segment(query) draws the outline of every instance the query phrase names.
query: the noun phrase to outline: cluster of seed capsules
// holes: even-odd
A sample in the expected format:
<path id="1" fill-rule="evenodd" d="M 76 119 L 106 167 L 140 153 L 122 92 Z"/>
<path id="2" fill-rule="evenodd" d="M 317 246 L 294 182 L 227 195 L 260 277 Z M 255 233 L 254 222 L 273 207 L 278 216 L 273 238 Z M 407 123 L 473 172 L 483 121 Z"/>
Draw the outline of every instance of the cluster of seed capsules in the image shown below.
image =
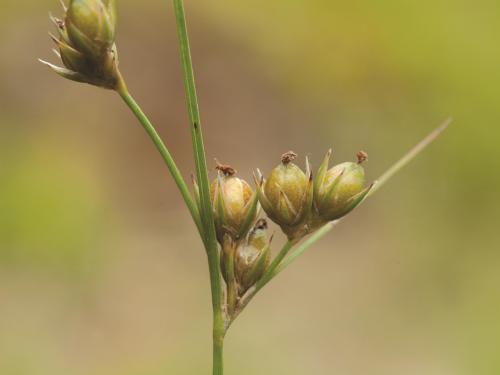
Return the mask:
<path id="1" fill-rule="evenodd" d="M 53 50 L 61 60 L 63 66 L 57 66 L 42 60 L 39 60 L 48 66 L 58 74 L 65 78 L 75 81 L 89 84 L 108 89 L 116 89 L 120 80 L 118 68 L 118 55 L 115 42 L 116 32 L 116 0 L 71 0 L 68 7 L 61 1 L 65 14 L 63 20 L 53 16 L 50 17 L 56 27 L 58 35 L 49 34 L 57 49 Z"/>
<path id="2" fill-rule="evenodd" d="M 281 163 L 273 169 L 266 179 L 259 170 L 254 176 L 256 187 L 255 192 L 246 181 L 236 176 L 236 172 L 232 167 L 218 164 L 217 169 L 217 177 L 211 184 L 211 195 L 217 238 L 221 246 L 221 270 L 226 283 L 231 278 L 235 279 L 238 298 L 240 297 L 262 277 L 270 263 L 271 257 L 271 238 L 267 233 L 267 223 L 265 219 L 258 219 L 261 207 L 269 219 L 276 223 L 291 241 L 297 241 L 328 223 L 339 219 L 355 208 L 365 198 L 373 184 L 365 188 L 365 174 L 362 164 L 367 158 L 365 151 L 357 154 L 357 162 L 345 162 L 329 168 L 331 149 L 327 154 L 314 177 L 306 158 L 306 172 L 293 163 L 297 155 L 291 151 L 282 155 Z"/>
<path id="3" fill-rule="evenodd" d="M 262 277 L 269 265 L 272 257 L 266 219 L 258 219 L 261 207 L 273 222 L 279 225 L 290 241 L 295 242 L 331 221 L 337 220 L 351 211 L 363 200 L 373 185 L 366 188 L 364 170 L 361 164 L 368 158 L 364 152 L 357 153 L 358 162 L 347 162 L 328 168 L 332 151 L 328 151 L 314 178 L 307 159 L 305 172 L 293 163 L 297 155 L 292 152 L 285 153 L 277 167 L 273 169 L 266 180 L 258 170 L 255 177 L 256 187 L 255 192 L 247 182 L 235 176 L 236 171 L 229 166 L 217 165 L 218 175 L 211 185 L 211 198 L 214 215 L 217 238 L 221 246 L 221 271 L 228 285 L 233 285 L 236 298 L 240 297 Z M 121 82 L 118 66 L 118 56 L 115 43 L 116 29 L 116 0 L 70 0 L 68 8 L 63 4 L 65 14 L 63 20 L 50 16 L 57 28 L 58 36 L 51 35 L 56 47 L 55 52 L 61 59 L 63 67 L 44 62 L 62 77 L 110 89 L 117 89 Z"/>

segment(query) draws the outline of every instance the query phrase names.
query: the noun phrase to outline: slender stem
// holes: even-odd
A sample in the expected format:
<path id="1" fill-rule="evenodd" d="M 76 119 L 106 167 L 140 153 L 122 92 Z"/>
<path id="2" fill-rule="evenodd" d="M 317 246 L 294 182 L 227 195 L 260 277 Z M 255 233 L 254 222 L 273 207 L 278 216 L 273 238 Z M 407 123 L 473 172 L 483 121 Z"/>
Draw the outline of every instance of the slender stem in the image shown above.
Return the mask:
<path id="1" fill-rule="evenodd" d="M 277 275 L 287 267 L 301 255 L 306 251 L 313 245 L 331 231 L 333 228 L 339 221 L 335 221 L 326 224 L 315 232 L 295 249 L 274 271 L 272 277 L 273 278 Z"/>
<path id="2" fill-rule="evenodd" d="M 219 336 L 214 335 L 213 348 L 213 375 L 223 375 L 223 353 L 224 339 L 224 335 L 222 334 L 223 335 Z"/>
<path id="3" fill-rule="evenodd" d="M 227 254 L 226 260 L 227 279 L 227 309 L 229 317 L 233 315 L 236 307 L 237 299 L 237 295 L 235 273 L 235 260 L 236 244 L 231 241 L 231 248 L 225 250 L 225 254 Z"/>
<path id="4" fill-rule="evenodd" d="M 184 82 L 186 94 L 186 99 L 188 110 L 195 162 L 198 182 L 200 189 L 200 198 L 202 209 L 201 216 L 207 231 L 212 232 L 215 239 L 215 230 L 208 229 L 213 226 L 212 212 L 209 193 L 209 184 L 201 122 L 192 61 L 189 43 L 183 0 L 174 0 L 174 5 L 180 49 L 181 61 L 183 69 Z M 207 233 L 210 237 L 211 233 Z"/>
<path id="5" fill-rule="evenodd" d="M 200 217 L 198 209 L 184 180 L 173 158 L 154 127 L 127 89 L 127 88 L 123 81 L 117 91 L 127 105 L 132 111 L 139 121 L 161 155 L 167 166 L 183 198 L 200 233 L 202 229 Z"/>
<path id="6" fill-rule="evenodd" d="M 214 257 L 209 254 L 208 257 L 212 296 L 213 316 L 213 375 L 223 375 L 223 345 L 226 328 L 226 323 L 224 314 L 222 308 L 222 292 L 220 280 L 220 266 L 218 257 Z"/>
<path id="7" fill-rule="evenodd" d="M 288 240 L 270 265 L 264 274 L 255 285 L 254 295 L 261 289 L 273 278 L 275 271 L 280 265 L 283 260 L 287 255 L 292 248 L 297 242 L 296 240 Z"/>
<path id="8" fill-rule="evenodd" d="M 430 133 L 395 163 L 385 172 L 377 179 L 377 183 L 373 187 L 367 195 L 367 197 L 370 196 L 381 188 L 384 184 L 418 155 L 440 135 L 449 125 L 452 121 L 452 118 L 448 118 L 440 125 Z"/>
<path id="9" fill-rule="evenodd" d="M 187 103 L 189 115 L 195 163 L 200 195 L 201 210 L 200 214 L 205 236 L 204 242 L 207 252 L 211 285 L 213 316 L 213 375 L 223 375 L 223 342 L 225 330 L 225 319 L 222 307 L 222 289 L 218 246 L 216 238 L 209 187 L 209 183 L 201 124 L 195 83 L 184 8 L 183 0 L 173 0 L 175 12 L 180 49 L 181 61 L 183 69 Z"/>

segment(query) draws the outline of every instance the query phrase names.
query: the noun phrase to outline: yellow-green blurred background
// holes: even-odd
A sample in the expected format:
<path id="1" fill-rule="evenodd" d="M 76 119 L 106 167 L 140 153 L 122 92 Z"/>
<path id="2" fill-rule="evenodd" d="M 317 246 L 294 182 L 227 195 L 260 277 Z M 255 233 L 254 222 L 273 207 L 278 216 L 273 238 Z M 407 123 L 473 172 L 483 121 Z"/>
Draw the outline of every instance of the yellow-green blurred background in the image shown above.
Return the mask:
<path id="1" fill-rule="evenodd" d="M 229 333 L 226 343 L 227 374 L 262 374 L 485 375 L 500 374 L 500 255 L 499 250 L 500 170 L 500 6 L 498 1 L 425 0 L 421 1 L 256 0 L 252 1 L 186 0 L 209 162 L 215 158 L 234 165 L 247 180 L 256 166 L 267 172 L 289 148 L 319 164 L 324 152 L 333 145 L 336 161 L 351 160 L 360 148 L 369 152 L 368 175 L 372 180 L 428 132 L 451 114 L 454 125 L 429 149 L 260 294 Z M 211 314 L 206 258 L 177 190 L 148 138 L 116 94 L 60 79 L 35 60 L 40 57 L 56 61 L 50 50 L 48 11 L 60 14 L 57 0 L 0 0 L 0 375 L 116 375 L 209 374 Z M 136 98 L 153 120 L 187 177 L 193 169 L 172 5 L 170 1 L 118 1 L 120 65 Z"/>

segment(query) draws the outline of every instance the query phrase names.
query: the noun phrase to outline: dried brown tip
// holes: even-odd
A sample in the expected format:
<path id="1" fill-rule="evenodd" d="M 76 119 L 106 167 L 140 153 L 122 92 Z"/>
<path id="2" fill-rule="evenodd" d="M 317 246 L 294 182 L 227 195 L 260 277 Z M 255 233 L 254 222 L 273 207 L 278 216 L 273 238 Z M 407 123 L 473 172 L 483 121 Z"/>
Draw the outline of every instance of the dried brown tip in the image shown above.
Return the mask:
<path id="1" fill-rule="evenodd" d="M 254 229 L 266 230 L 268 228 L 268 224 L 266 219 L 259 219 L 254 226 Z"/>
<path id="2" fill-rule="evenodd" d="M 359 151 L 356 155 L 358 160 L 358 164 L 362 164 L 364 162 L 368 159 L 368 154 L 364 151 Z"/>
<path id="3" fill-rule="evenodd" d="M 283 164 L 287 164 L 291 162 L 296 159 L 297 155 L 296 153 L 292 151 L 288 151 L 281 156 L 281 160 Z"/>
<path id="4" fill-rule="evenodd" d="M 216 170 L 222 173 L 226 176 L 232 176 L 238 172 L 234 169 L 234 168 L 229 165 L 220 164 L 216 159 Z"/>

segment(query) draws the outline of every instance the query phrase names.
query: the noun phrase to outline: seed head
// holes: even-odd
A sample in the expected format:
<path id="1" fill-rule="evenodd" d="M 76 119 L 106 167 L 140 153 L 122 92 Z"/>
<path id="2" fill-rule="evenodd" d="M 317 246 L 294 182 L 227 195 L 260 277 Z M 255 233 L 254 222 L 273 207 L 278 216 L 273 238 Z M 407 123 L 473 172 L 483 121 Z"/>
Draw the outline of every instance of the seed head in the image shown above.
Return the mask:
<path id="1" fill-rule="evenodd" d="M 39 61 L 47 65 L 60 75 L 73 81 L 82 82 L 109 89 L 117 89 L 119 82 L 118 59 L 115 43 L 116 27 L 116 9 L 115 0 L 70 0 L 68 7 L 64 7 L 65 13 L 64 20 L 51 16 L 57 30 L 58 36 L 50 35 L 56 46 L 58 55 L 65 67 L 60 67 L 42 60 Z"/>

